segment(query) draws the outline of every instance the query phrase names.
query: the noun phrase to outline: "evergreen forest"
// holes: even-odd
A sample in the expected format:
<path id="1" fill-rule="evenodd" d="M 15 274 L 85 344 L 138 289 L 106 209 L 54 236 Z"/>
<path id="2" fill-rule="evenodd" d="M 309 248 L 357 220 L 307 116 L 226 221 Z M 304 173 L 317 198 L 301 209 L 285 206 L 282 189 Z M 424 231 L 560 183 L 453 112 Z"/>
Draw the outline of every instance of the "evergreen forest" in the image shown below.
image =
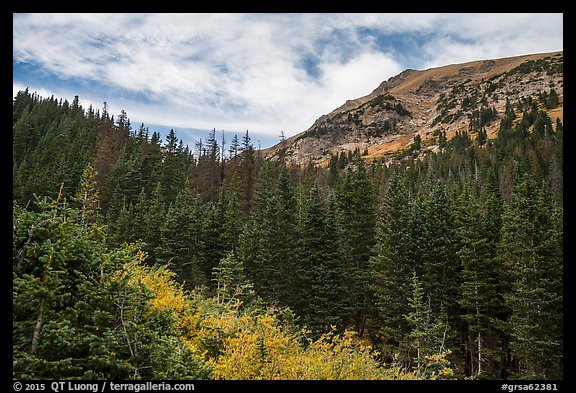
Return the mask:
<path id="1" fill-rule="evenodd" d="M 438 151 L 425 151 L 420 143 L 395 157 L 366 162 L 358 150 L 335 155 L 327 167 L 297 166 L 266 159 L 253 145 L 248 131 L 228 141 L 215 129 L 192 147 L 183 144 L 172 129 L 164 138 L 144 125 L 133 126 L 126 112 L 111 115 L 106 108 L 81 107 L 78 95 L 72 100 L 42 97 L 25 89 L 13 99 L 13 245 L 13 379 L 520 379 L 559 380 L 563 378 L 563 123 L 548 116 L 545 103 L 535 97 L 506 103 L 506 112 L 497 115 L 498 131 L 491 137 L 473 127 L 448 138 L 440 132 Z"/>

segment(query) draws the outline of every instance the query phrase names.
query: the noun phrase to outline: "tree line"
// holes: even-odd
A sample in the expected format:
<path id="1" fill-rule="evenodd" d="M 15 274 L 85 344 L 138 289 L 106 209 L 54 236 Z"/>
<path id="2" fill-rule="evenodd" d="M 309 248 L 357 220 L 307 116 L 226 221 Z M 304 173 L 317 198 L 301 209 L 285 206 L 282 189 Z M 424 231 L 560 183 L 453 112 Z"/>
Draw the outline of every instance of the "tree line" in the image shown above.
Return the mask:
<path id="1" fill-rule="evenodd" d="M 76 96 L 72 103 L 26 91 L 18 92 L 13 104 L 14 296 L 14 365 L 19 377 L 39 377 L 67 364 L 68 376 L 77 375 L 74 366 L 101 370 L 94 377 L 113 375 L 144 377 L 214 377 L 217 370 L 234 370 L 224 359 L 247 342 L 231 342 L 220 320 L 201 346 L 205 352 L 163 354 L 160 348 L 181 348 L 183 327 L 174 327 L 176 311 L 154 316 L 155 331 L 143 327 L 150 296 L 131 292 L 147 290 L 129 285 L 109 282 L 136 255 L 143 255 L 140 269 L 165 269 L 174 276 L 162 284 L 185 294 L 200 306 L 220 311 L 202 321 L 234 311 L 235 323 L 254 324 L 246 310 L 276 308 L 272 325 L 304 330 L 303 348 L 315 348 L 331 334 L 341 337 L 355 331 L 354 343 L 369 343 L 373 364 L 394 364 L 407 375 L 430 378 L 431 369 L 456 377 L 562 379 L 563 352 L 563 212 L 562 121 L 553 122 L 535 99 L 524 105 L 507 102 L 496 138 L 488 139 L 474 127 L 444 142 L 438 153 L 414 154 L 389 162 L 364 163 L 359 152 L 342 156 L 327 168 L 287 166 L 283 161 L 266 161 L 252 145 L 248 132 L 225 153 L 214 131 L 192 152 L 172 131 L 162 140 L 158 132 L 150 133 L 143 123 L 136 131 L 123 110 L 115 119 L 106 110 L 83 109 Z M 245 367 L 259 367 L 253 374 L 262 376 L 271 361 L 272 345 L 262 335 Z M 72 349 L 86 354 L 86 365 L 71 366 L 72 353 L 54 353 L 74 338 Z M 184 374 L 173 374 L 160 358 L 173 358 Z M 85 336 L 73 336 L 80 326 L 90 326 Z M 154 363 L 158 374 L 147 373 L 145 364 Z M 199 302 L 208 298 L 227 310 Z M 72 284 L 79 291 L 67 292 L 61 288 Z M 83 308 L 103 310 L 80 315 Z M 111 353 L 121 354 L 117 364 Z"/>

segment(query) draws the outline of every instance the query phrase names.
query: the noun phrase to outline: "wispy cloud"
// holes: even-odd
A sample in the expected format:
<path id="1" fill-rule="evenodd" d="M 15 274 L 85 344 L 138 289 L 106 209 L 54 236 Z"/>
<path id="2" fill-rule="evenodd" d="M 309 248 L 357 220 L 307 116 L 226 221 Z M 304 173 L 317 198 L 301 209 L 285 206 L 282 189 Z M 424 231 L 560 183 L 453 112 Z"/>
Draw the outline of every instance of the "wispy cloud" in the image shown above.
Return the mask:
<path id="1" fill-rule="evenodd" d="M 33 64 L 48 75 L 43 79 L 52 81 L 51 90 L 73 91 L 83 99 L 107 101 L 114 107 L 121 106 L 131 118 L 148 123 L 205 129 L 249 130 L 277 135 L 281 129 L 288 135 L 304 130 L 318 117 L 347 101 L 369 93 L 383 81 L 407 68 L 421 68 L 491 57 L 500 57 L 562 49 L 562 14 L 198 14 L 15 14 L 13 26 L 13 58 L 15 66 Z M 28 81 L 20 75 L 14 86 L 27 85 Z"/>

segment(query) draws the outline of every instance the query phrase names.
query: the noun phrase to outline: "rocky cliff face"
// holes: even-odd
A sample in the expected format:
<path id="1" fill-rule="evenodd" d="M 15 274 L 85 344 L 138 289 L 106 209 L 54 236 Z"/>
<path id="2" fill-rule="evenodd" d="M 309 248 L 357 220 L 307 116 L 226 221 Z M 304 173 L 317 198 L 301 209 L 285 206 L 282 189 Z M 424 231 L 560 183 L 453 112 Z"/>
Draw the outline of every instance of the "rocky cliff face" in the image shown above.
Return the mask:
<path id="1" fill-rule="evenodd" d="M 542 95 L 557 94 L 560 105 L 549 111 L 550 117 L 563 117 L 563 51 L 449 65 L 421 71 L 408 69 L 384 82 L 369 95 L 345 102 L 342 106 L 316 120 L 310 128 L 263 152 L 268 159 L 285 159 L 288 163 L 321 165 L 326 164 L 332 154 L 355 149 L 368 150 L 367 159 L 377 159 L 386 154 L 408 148 L 417 133 L 428 149 L 436 149 L 435 139 L 440 135 L 445 135 L 448 139 L 457 131 L 474 132 L 483 128 L 491 138 L 498 128 L 507 100 L 513 104 L 530 98 L 536 99 Z"/>

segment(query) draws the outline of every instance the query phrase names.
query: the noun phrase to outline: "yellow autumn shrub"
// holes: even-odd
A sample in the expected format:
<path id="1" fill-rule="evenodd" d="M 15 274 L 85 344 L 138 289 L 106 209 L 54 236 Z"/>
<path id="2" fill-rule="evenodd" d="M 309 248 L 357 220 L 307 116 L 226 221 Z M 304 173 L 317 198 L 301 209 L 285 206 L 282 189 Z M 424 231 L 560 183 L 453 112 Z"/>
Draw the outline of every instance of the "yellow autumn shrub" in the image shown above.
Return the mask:
<path id="1" fill-rule="evenodd" d="M 239 324 L 237 333 L 227 338 L 222 353 L 214 362 L 214 378 L 219 379 L 282 379 L 286 380 L 303 379 L 390 379 L 394 378 L 390 370 L 379 367 L 368 347 L 358 347 L 352 342 L 353 332 L 348 332 L 341 336 L 328 333 L 306 344 L 302 342 L 304 331 L 293 334 L 289 334 L 280 327 L 274 315 L 251 313 L 237 317 Z"/>
<path id="2" fill-rule="evenodd" d="M 146 256 L 143 252 L 139 250 L 135 259 L 125 265 L 122 273 L 131 285 L 144 287 L 149 294 L 147 302 L 150 307 L 150 314 L 159 312 L 171 314 L 173 321 L 173 327 L 178 330 L 181 343 L 185 345 L 193 352 L 195 357 L 201 364 L 205 364 L 203 349 L 197 336 L 202 330 L 203 317 L 184 290 L 174 279 L 175 274 L 165 266 L 158 266 L 152 267 L 146 266 L 143 262 Z"/>
<path id="3" fill-rule="evenodd" d="M 341 335 L 329 332 L 314 340 L 307 339 L 305 330 L 288 329 L 279 322 L 277 310 L 250 309 L 242 310 L 240 301 L 223 304 L 215 298 L 205 297 L 200 293 L 187 293 L 174 279 L 175 274 L 163 266 L 149 267 L 144 264 L 145 254 L 139 251 L 137 258 L 125 266 L 125 273 L 132 284 L 142 286 L 149 292 L 150 313 L 167 312 L 171 314 L 181 342 L 188 346 L 207 370 L 212 370 L 213 379 L 239 380 L 244 379 L 286 380 L 309 379 L 321 380 L 370 379 L 417 379 L 425 376 L 412 371 L 406 371 L 394 365 L 383 366 L 374 359 L 376 353 L 367 345 L 362 344 L 353 332 L 348 331 Z M 444 356 L 437 359 L 427 359 L 427 378 L 444 378 L 453 376 Z"/>

